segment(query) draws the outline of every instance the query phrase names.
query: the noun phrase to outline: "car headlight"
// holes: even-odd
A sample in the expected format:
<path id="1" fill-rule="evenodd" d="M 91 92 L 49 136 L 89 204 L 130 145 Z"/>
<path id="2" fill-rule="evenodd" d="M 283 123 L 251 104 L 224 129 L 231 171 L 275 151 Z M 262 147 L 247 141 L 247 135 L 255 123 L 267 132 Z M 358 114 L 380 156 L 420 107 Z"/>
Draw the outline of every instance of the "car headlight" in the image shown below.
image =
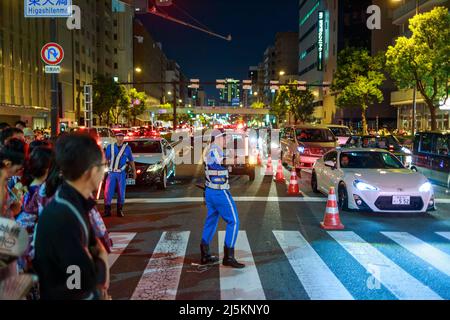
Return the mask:
<path id="1" fill-rule="evenodd" d="M 402 147 L 401 150 L 403 152 L 406 154 L 412 154 L 411 150 L 405 147 Z"/>
<path id="2" fill-rule="evenodd" d="M 297 149 L 299 153 L 304 153 L 305 151 L 305 147 L 303 146 L 299 146 Z"/>
<path id="3" fill-rule="evenodd" d="M 353 183 L 353 184 L 358 190 L 363 191 L 374 191 L 378 190 L 378 188 L 371 185 L 367 183 L 357 180 L 356 179 Z"/>
<path id="4" fill-rule="evenodd" d="M 162 162 L 158 162 L 158 163 L 151 165 L 147 168 L 146 172 L 155 172 L 161 169 L 161 166 Z"/>
<path id="5" fill-rule="evenodd" d="M 249 164 L 254 165 L 257 163 L 257 158 L 254 156 L 249 156 Z"/>
<path id="6" fill-rule="evenodd" d="M 432 188 L 432 186 L 430 182 L 426 182 L 419 187 L 419 192 L 429 192 Z"/>

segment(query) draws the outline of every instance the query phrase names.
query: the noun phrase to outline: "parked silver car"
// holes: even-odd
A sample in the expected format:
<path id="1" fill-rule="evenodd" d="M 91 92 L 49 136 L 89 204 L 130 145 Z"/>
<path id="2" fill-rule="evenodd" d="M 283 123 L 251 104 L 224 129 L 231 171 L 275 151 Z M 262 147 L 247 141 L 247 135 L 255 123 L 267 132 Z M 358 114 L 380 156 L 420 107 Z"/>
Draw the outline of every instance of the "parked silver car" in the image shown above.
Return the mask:
<path id="1" fill-rule="evenodd" d="M 299 125 L 287 126 L 280 131 L 281 157 L 282 161 L 291 165 L 297 169 L 311 169 L 316 161 L 316 160 L 320 158 L 327 152 L 338 147 L 338 140 L 327 126 L 306 124 L 304 125 Z"/>

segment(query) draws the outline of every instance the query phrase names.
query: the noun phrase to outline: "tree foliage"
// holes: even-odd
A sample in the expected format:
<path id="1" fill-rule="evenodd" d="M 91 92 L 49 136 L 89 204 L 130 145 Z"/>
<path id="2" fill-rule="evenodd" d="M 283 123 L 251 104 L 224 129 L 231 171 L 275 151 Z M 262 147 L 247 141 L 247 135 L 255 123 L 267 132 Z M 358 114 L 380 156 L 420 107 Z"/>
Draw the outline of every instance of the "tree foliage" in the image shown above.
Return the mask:
<path id="1" fill-rule="evenodd" d="M 285 119 L 288 112 L 292 113 L 296 123 L 299 121 L 303 123 L 309 122 L 313 120 L 314 107 L 313 103 L 314 101 L 314 97 L 312 93 L 309 89 L 304 90 L 300 90 L 298 81 L 289 82 L 289 85 L 281 86 L 275 98 L 275 100 L 271 107 L 271 113 L 277 117 L 279 122 L 283 121 Z"/>
<path id="2" fill-rule="evenodd" d="M 129 99 L 125 87 L 117 84 L 114 80 L 100 75 L 95 78 L 93 84 L 93 113 L 99 117 L 101 124 L 104 118 L 109 126 L 111 117 L 116 121 L 118 121 L 118 114 L 120 114 L 119 108 L 125 107 L 129 103 Z"/>
<path id="3" fill-rule="evenodd" d="M 263 109 L 265 106 L 266 105 L 262 102 L 256 101 L 252 103 L 251 106 L 252 109 Z"/>
<path id="4" fill-rule="evenodd" d="M 443 7 L 436 7 L 432 10 L 422 14 L 418 14 L 409 20 L 409 28 L 412 33 L 411 37 L 399 37 L 396 41 L 395 45 L 389 47 L 386 53 L 386 64 L 391 76 L 396 82 L 399 88 L 404 89 L 410 89 L 416 87 L 423 97 L 429 109 L 431 117 L 431 124 L 432 130 L 436 130 L 437 126 L 436 116 L 436 112 L 440 104 L 447 100 L 449 91 L 448 86 L 449 82 L 450 62 L 450 15 L 447 8 Z"/>
<path id="5" fill-rule="evenodd" d="M 333 81 L 331 89 L 336 95 L 336 105 L 341 108 L 360 108 L 361 110 L 363 133 L 367 135 L 367 122 L 366 115 L 368 107 L 375 103 L 379 103 L 383 101 L 383 95 L 380 88 L 386 78 L 382 72 L 384 64 L 384 57 L 380 55 L 372 57 L 366 49 L 352 48 L 350 47 L 343 50 L 338 54 L 337 69 L 333 77 Z"/>
<path id="6" fill-rule="evenodd" d="M 146 92 L 139 92 L 134 88 L 133 88 L 128 91 L 128 96 L 130 100 L 130 104 L 123 110 L 123 116 L 130 122 L 134 125 L 136 124 L 136 118 L 144 113 L 146 109 L 146 103 L 147 97 L 145 93 Z"/>

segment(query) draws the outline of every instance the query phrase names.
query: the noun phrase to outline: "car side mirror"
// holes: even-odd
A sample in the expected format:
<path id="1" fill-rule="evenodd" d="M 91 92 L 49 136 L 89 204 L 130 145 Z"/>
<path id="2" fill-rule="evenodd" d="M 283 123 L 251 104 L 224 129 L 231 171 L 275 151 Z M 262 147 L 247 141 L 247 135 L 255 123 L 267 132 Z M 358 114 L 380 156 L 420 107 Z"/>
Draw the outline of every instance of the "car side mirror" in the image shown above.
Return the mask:
<path id="1" fill-rule="evenodd" d="M 333 169 L 337 168 L 336 167 L 336 163 L 333 161 L 326 161 L 325 160 L 324 165 Z"/>

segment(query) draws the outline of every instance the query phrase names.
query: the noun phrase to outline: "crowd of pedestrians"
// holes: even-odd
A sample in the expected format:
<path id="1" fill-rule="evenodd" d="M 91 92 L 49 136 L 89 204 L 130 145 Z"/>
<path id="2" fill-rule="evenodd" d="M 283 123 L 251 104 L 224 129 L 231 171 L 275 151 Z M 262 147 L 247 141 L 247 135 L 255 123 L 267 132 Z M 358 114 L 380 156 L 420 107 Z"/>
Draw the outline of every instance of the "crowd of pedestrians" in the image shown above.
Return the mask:
<path id="1" fill-rule="evenodd" d="M 45 140 L 38 136 L 21 121 L 10 127 L 7 123 L 0 123 L 0 219 L 12 220 L 28 232 L 28 245 L 22 256 L 12 261 L 8 261 L 0 255 L 0 261 L 7 262 L 0 265 L 0 282 L 22 274 L 34 274 L 38 279 L 25 298 L 29 299 L 108 299 L 109 271 L 107 256 L 111 249 L 112 244 L 101 216 L 97 209 L 94 197 L 104 176 L 107 165 L 103 151 L 98 145 L 96 140 L 88 135 L 78 133 L 62 135 L 58 138 Z"/>

